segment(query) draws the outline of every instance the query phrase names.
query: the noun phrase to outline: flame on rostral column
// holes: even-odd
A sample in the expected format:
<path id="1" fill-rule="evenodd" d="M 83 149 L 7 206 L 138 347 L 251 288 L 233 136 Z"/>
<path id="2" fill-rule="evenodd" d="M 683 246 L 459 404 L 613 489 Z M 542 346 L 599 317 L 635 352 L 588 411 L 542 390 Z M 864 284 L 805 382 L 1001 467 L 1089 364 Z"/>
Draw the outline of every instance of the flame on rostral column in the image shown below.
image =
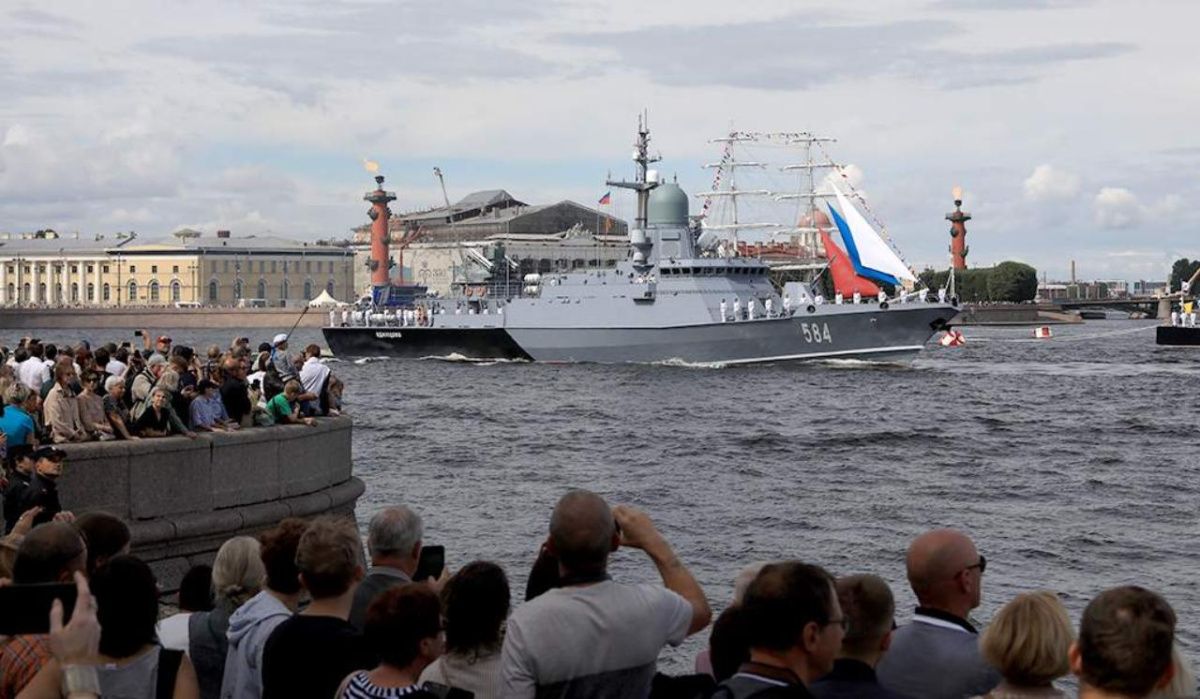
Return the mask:
<path id="1" fill-rule="evenodd" d="M 368 159 L 364 158 L 363 161 L 364 168 L 369 172 L 373 174 L 378 172 L 380 168 L 379 163 L 375 161 Z"/>
<path id="2" fill-rule="evenodd" d="M 958 185 L 955 185 L 952 190 L 953 201 L 962 201 L 962 187 Z"/>

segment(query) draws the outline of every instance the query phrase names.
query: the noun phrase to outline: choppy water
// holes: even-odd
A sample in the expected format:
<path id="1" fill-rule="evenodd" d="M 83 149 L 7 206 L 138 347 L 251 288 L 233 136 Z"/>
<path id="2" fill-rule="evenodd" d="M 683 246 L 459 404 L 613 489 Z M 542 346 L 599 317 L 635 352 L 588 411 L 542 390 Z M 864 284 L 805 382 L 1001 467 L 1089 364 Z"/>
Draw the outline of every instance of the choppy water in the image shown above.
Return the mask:
<path id="1" fill-rule="evenodd" d="M 649 511 L 719 609 L 727 603 L 736 571 L 751 561 L 789 557 L 820 563 L 836 574 L 873 572 L 892 582 L 902 623 L 914 602 L 905 582 L 903 556 L 911 537 L 932 526 L 954 526 L 970 532 L 989 562 L 979 620 L 985 621 L 1017 592 L 1046 588 L 1060 592 L 1075 618 L 1095 592 L 1114 585 L 1135 582 L 1162 592 L 1180 615 L 1180 641 L 1193 659 L 1200 655 L 1197 518 L 1200 441 L 1195 432 L 1200 350 L 1156 347 L 1148 323 L 1103 320 L 1072 327 L 1056 326 L 1051 341 L 1033 341 L 1031 328 L 967 328 L 968 346 L 952 350 L 933 345 L 909 368 L 848 363 L 707 369 L 666 366 L 486 364 L 378 359 L 336 362 L 355 420 L 354 467 L 368 488 L 357 509 L 362 525 L 383 505 L 405 502 L 422 512 L 428 543 L 444 544 L 452 567 L 483 557 L 503 564 L 519 596 L 556 500 L 569 486 L 586 487 Z M 613 574 L 621 579 L 654 579 L 653 565 L 639 551 L 617 552 Z M 667 656 L 667 668 L 684 669 L 701 643 L 695 639 Z M 200 344 L 228 340 L 179 332 L 175 338 Z"/>

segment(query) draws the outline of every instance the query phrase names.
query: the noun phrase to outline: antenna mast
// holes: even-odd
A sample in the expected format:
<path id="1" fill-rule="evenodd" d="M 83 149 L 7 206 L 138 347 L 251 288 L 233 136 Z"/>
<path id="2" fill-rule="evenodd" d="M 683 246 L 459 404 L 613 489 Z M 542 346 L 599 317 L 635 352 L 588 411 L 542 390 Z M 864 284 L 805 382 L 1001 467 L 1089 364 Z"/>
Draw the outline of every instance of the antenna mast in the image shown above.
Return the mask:
<path id="1" fill-rule="evenodd" d="M 649 154 L 649 144 L 650 140 L 647 120 L 644 115 L 639 115 L 638 124 L 638 138 L 634 145 L 633 161 L 638 165 L 634 182 L 606 180 L 608 186 L 633 190 L 637 192 L 637 207 L 635 225 L 638 229 L 644 229 L 647 223 L 648 211 L 648 198 L 650 190 L 658 186 L 659 182 L 649 182 L 647 176 L 649 164 L 661 160 L 661 156 Z"/>

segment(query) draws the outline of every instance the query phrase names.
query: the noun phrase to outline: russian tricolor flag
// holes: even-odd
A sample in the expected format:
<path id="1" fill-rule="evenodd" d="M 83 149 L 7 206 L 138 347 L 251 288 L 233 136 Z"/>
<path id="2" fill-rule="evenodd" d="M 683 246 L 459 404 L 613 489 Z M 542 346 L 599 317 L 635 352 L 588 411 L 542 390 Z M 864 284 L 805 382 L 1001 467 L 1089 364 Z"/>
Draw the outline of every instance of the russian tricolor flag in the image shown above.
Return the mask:
<path id="1" fill-rule="evenodd" d="M 611 191 L 607 192 L 599 199 L 598 204 L 603 206 L 604 205 L 611 205 Z"/>

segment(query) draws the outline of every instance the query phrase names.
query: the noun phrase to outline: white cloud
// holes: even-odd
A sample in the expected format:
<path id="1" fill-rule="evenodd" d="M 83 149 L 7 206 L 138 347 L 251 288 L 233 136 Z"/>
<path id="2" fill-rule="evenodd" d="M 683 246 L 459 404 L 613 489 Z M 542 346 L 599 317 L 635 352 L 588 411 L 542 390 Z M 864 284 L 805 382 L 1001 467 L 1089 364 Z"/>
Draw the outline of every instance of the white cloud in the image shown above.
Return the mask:
<path id="1" fill-rule="evenodd" d="M 1093 200 L 1093 211 L 1095 223 L 1103 228 L 1112 229 L 1123 229 L 1135 227 L 1142 221 L 1142 208 L 1136 196 L 1127 189 L 1116 187 L 1103 187 Z"/>
<path id="2" fill-rule="evenodd" d="M 1024 194 L 1026 199 L 1030 201 L 1043 201 L 1062 200 L 1074 198 L 1079 192 L 1081 183 L 1078 175 L 1056 168 L 1050 164 L 1041 164 L 1036 167 L 1033 172 L 1024 182 Z"/>

